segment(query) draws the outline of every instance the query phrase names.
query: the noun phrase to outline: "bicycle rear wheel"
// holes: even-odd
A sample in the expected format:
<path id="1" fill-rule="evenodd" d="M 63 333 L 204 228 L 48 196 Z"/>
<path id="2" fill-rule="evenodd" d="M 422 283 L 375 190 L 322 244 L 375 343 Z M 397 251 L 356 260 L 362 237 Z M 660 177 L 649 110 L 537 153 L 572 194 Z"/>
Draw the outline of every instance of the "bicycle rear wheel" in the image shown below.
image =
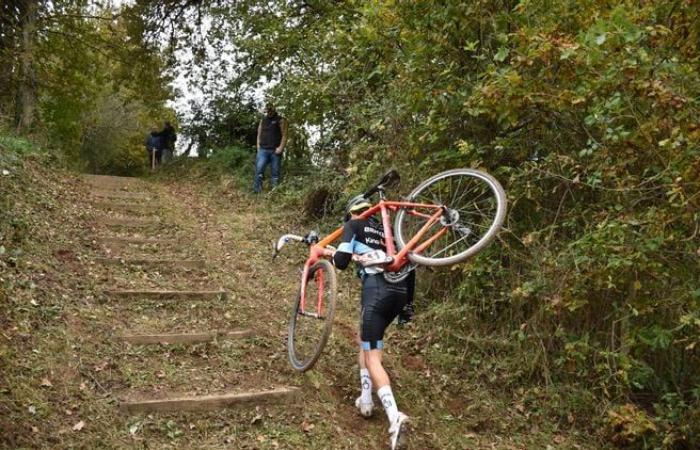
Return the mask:
<path id="1" fill-rule="evenodd" d="M 410 261 L 416 264 L 431 266 L 452 265 L 463 261 L 479 252 L 493 240 L 500 229 L 506 214 L 506 194 L 496 179 L 487 173 L 471 169 L 455 169 L 438 174 L 421 183 L 408 197 L 410 202 L 445 206 L 446 212 L 438 223 L 434 225 L 424 240 L 438 232 L 444 233 L 419 254 L 414 252 L 409 253 L 408 257 Z M 403 248 L 426 223 L 425 214 L 432 214 L 434 210 L 419 211 L 423 216 L 414 215 L 408 209 L 401 209 L 396 216 L 394 228 L 398 247 Z"/>
<path id="2" fill-rule="evenodd" d="M 288 352 L 289 360 L 294 369 L 304 372 L 313 367 L 320 356 L 330 336 L 335 309 L 337 290 L 337 280 L 334 268 L 328 260 L 320 260 L 310 268 L 308 277 L 304 282 L 306 286 L 306 291 L 304 311 L 301 311 L 301 288 L 290 318 L 288 338 Z"/>

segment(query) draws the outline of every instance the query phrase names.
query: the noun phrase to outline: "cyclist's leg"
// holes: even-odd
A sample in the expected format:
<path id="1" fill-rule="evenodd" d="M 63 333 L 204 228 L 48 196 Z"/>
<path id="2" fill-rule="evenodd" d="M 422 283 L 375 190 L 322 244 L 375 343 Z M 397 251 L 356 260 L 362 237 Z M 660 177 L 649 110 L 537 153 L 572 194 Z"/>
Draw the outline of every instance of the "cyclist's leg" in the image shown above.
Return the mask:
<path id="1" fill-rule="evenodd" d="M 370 373 L 365 364 L 364 351 L 360 348 L 358 357 L 358 361 L 360 368 L 360 387 L 361 391 L 360 395 L 356 400 L 356 406 L 363 417 L 372 417 L 374 404 L 372 396 L 372 391 L 373 385 Z"/>
<path id="2" fill-rule="evenodd" d="M 255 173 L 253 190 L 257 193 L 261 192 L 264 173 L 266 167 L 269 163 L 269 152 L 263 148 L 259 148 L 256 155 L 256 168 Z"/>
<path id="3" fill-rule="evenodd" d="M 382 364 L 383 337 L 385 329 L 395 318 L 405 303 L 406 291 L 405 286 L 390 285 L 380 276 L 370 276 L 363 285 L 361 337 L 361 347 L 364 354 L 364 361 L 391 425 L 398 421 L 401 415 L 398 410 L 390 384 L 390 379 Z"/>

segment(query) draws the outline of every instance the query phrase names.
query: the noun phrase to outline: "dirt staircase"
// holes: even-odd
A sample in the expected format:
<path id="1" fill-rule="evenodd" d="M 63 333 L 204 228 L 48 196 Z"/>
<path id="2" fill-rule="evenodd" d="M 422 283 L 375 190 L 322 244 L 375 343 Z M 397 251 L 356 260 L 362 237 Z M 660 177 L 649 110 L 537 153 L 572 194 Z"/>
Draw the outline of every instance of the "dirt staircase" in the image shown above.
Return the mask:
<path id="1" fill-rule="evenodd" d="M 252 386 L 229 390 L 210 389 L 221 386 L 214 379 L 204 380 L 205 385 L 197 386 L 196 381 L 188 382 L 174 368 L 188 368 L 182 372 L 194 372 L 195 366 L 181 346 L 194 346 L 215 341 L 248 339 L 256 335 L 252 328 L 229 329 L 216 320 L 225 303 L 231 301 L 225 290 L 208 284 L 208 274 L 214 267 L 197 255 L 197 247 L 187 236 L 188 231 L 169 221 L 159 204 L 160 195 L 150 191 L 147 184 L 137 179 L 106 176 L 85 176 L 90 189 L 92 207 L 102 212 L 94 216 L 94 240 L 103 252 L 103 256 L 94 256 L 88 264 L 93 269 L 102 272 L 104 304 L 121 324 L 108 338 L 128 346 L 157 346 L 162 352 L 154 351 L 148 354 L 156 360 L 166 354 L 169 363 L 155 373 L 160 386 L 150 387 L 158 396 L 146 395 L 143 385 L 116 394 L 120 410 L 129 413 L 175 413 L 195 411 L 207 411 L 238 406 L 253 408 L 260 404 L 273 402 L 289 404 L 298 392 L 298 387 L 274 386 L 268 389 Z M 127 362 L 129 374 L 140 369 L 151 371 L 154 364 L 142 361 Z M 178 361 L 171 350 L 172 345 L 178 346 L 185 361 Z M 178 280 L 169 280 L 169 275 L 185 272 Z M 185 255 L 176 253 L 186 243 Z M 177 327 L 167 327 L 174 322 L 179 322 Z M 207 358 L 217 357 L 208 353 Z"/>

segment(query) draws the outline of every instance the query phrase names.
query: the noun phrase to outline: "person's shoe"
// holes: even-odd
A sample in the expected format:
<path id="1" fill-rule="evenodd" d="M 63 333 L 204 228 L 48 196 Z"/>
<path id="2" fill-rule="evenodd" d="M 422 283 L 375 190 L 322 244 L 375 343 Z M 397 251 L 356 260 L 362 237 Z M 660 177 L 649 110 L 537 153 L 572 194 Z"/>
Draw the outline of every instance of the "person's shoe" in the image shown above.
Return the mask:
<path id="1" fill-rule="evenodd" d="M 391 450 L 405 449 L 406 444 L 405 439 L 408 429 L 408 424 L 409 420 L 408 416 L 403 413 L 399 412 L 399 415 L 395 421 L 391 425 L 389 429 L 390 439 L 390 446 Z"/>
<path id="2" fill-rule="evenodd" d="M 355 402 L 355 405 L 360 413 L 364 418 L 370 418 L 373 414 L 373 406 L 374 406 L 373 402 L 365 403 L 361 402 L 361 397 L 358 397 Z"/>

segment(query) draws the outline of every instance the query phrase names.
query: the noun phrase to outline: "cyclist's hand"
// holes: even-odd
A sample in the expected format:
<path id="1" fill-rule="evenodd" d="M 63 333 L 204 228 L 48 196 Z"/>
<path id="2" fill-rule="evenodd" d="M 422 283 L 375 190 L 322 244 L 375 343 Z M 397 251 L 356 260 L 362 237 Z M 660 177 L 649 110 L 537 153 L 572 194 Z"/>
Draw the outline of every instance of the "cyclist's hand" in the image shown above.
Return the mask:
<path id="1" fill-rule="evenodd" d="M 323 248 L 323 254 L 324 256 L 332 258 L 334 255 L 336 250 L 328 248 Z"/>
<path id="2" fill-rule="evenodd" d="M 283 152 L 283 148 L 282 147 L 278 147 L 275 149 L 275 153 L 279 155 L 280 154 Z"/>

